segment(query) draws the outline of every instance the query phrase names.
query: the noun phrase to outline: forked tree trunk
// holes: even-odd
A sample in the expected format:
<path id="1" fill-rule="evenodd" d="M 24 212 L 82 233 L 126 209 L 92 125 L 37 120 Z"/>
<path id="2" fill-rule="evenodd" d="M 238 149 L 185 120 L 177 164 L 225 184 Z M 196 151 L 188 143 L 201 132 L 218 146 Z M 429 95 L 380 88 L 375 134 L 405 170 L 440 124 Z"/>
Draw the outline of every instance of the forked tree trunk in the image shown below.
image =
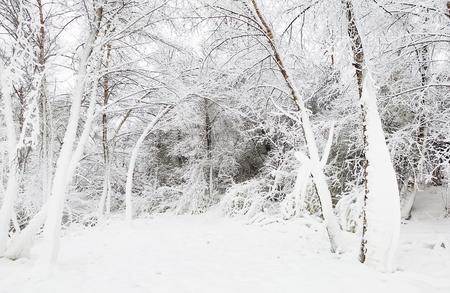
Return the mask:
<path id="1" fill-rule="evenodd" d="M 99 31 L 101 20 L 103 16 L 103 7 L 96 8 L 96 16 L 95 20 L 96 28 L 91 32 L 87 41 L 80 60 L 78 75 L 71 97 L 72 103 L 70 110 L 70 114 L 60 153 L 57 161 L 55 173 L 53 180 L 51 196 L 48 201 L 48 211 L 43 234 L 43 244 L 44 248 L 41 260 L 45 263 L 51 263 L 56 260 L 59 249 L 59 242 L 63 209 L 68 185 L 71 179 L 71 169 L 75 169 L 71 165 L 73 153 L 73 149 L 76 139 L 81 107 L 82 98 L 85 91 L 86 84 L 90 84 L 90 78 L 88 70 L 88 66 L 92 58 L 95 44 Z M 93 79 L 93 86 L 95 86 L 97 81 Z"/>
<path id="2" fill-rule="evenodd" d="M 27 255 L 35 240 L 35 236 L 46 221 L 49 209 L 49 201 L 42 206 L 40 211 L 31 219 L 26 228 L 16 235 L 9 246 L 5 255 L 11 259 L 16 259 Z M 96 85 L 95 82 L 92 86 L 89 105 L 87 113 L 87 118 L 83 130 L 76 148 L 72 155 L 70 162 L 67 167 L 67 180 L 66 185 L 68 186 L 73 176 L 79 161 L 83 153 L 84 147 L 89 137 L 90 132 L 95 115 L 94 114 L 96 98 Z M 47 261 L 45 257 L 43 261 Z M 54 240 L 59 242 L 59 239 Z M 55 254 L 57 254 L 56 250 Z"/>

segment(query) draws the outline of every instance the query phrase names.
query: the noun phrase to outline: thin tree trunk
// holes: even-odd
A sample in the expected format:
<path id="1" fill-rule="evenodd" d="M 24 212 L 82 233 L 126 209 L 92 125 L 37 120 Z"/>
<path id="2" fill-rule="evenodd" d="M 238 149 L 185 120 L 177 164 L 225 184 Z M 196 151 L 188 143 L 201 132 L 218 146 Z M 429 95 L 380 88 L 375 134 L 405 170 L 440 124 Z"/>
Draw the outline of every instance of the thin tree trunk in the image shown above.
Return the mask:
<path id="1" fill-rule="evenodd" d="M 299 118 L 303 131 L 308 151 L 309 159 L 311 162 L 311 172 L 320 201 L 323 215 L 326 225 L 328 234 L 330 241 L 331 251 L 335 252 L 342 248 L 341 235 L 341 230 L 338 223 L 337 218 L 333 211 L 331 196 L 326 179 L 325 175 L 320 167 L 320 163 L 319 152 L 312 128 L 308 111 L 295 85 L 292 81 L 284 64 L 283 59 L 280 54 L 276 45 L 274 35 L 270 27 L 266 21 L 255 0 L 251 0 L 259 21 L 265 34 L 273 53 L 273 57 L 285 81 L 287 87 L 289 88 L 291 96 L 299 111 Z"/>
<path id="2" fill-rule="evenodd" d="M 34 242 L 35 236 L 46 221 L 49 208 L 49 200 L 41 208 L 41 210 L 32 218 L 27 227 L 12 239 L 12 242 L 6 253 L 7 258 L 16 259 L 27 254 Z M 69 185 L 81 157 L 83 153 L 84 147 L 88 139 L 94 118 L 95 103 L 96 101 L 96 82 L 92 86 L 89 105 L 87 113 L 87 119 L 85 123 L 84 128 L 76 148 L 72 155 L 70 162 L 67 167 L 67 179 L 66 186 Z"/>
<path id="3" fill-rule="evenodd" d="M 82 54 L 79 67 L 77 80 L 71 96 L 72 102 L 68 124 L 65 133 L 61 150 L 57 161 L 55 173 L 53 180 L 51 196 L 48 201 L 48 211 L 45 223 L 43 236 L 44 250 L 42 257 L 43 263 L 51 263 L 56 260 L 59 249 L 59 242 L 61 226 L 61 222 L 65 197 L 69 180 L 73 152 L 73 148 L 76 138 L 77 130 L 80 117 L 81 104 L 86 85 L 89 79 L 88 66 L 93 53 L 95 41 L 98 35 L 100 24 L 103 14 L 103 7 L 96 8 L 96 17 L 95 21 L 97 28 L 91 32 Z M 94 86 L 96 82 L 94 79 Z"/>
<path id="4" fill-rule="evenodd" d="M 110 175 L 111 171 L 110 160 L 110 150 L 108 136 L 108 117 L 106 112 L 103 112 L 102 117 L 102 135 L 103 157 L 105 170 L 104 171 L 104 181 L 102 194 L 99 205 L 99 217 L 103 216 L 106 207 L 106 214 L 109 215 L 110 211 L 111 185 Z M 103 79 L 103 105 L 104 109 L 108 104 L 110 93 L 109 82 L 109 78 L 106 74 Z M 111 54 L 111 44 L 107 44 L 106 49 L 105 68 L 109 68 L 109 62 Z"/>
<path id="5" fill-rule="evenodd" d="M 353 57 L 353 65 L 355 69 L 355 73 L 357 84 L 358 96 L 360 100 L 362 98 L 363 86 L 363 79 L 364 51 L 363 52 L 362 42 L 356 23 L 352 2 L 349 0 L 343 0 L 344 9 L 346 13 L 347 27 L 348 34 L 350 38 Z M 366 206 L 368 190 L 368 170 L 367 172 L 368 163 L 365 151 L 362 153 L 363 159 L 362 163 L 364 176 L 364 206 L 362 212 L 363 225 L 362 229 L 363 239 L 361 244 L 360 261 L 364 264 L 366 256 L 366 240 L 363 238 L 367 231 Z M 363 139 L 363 149 L 366 150 L 368 145 L 367 138 L 366 120 L 367 114 L 363 105 L 361 104 Z"/>
<path id="6" fill-rule="evenodd" d="M 353 6 L 351 0 L 342 0 L 343 5 L 346 12 L 348 34 L 350 38 L 359 97 L 361 102 L 364 154 L 363 162 L 365 191 L 362 215 L 363 224 L 361 246 L 359 259 L 363 263 L 368 263 L 384 271 L 393 271 L 395 254 L 397 250 L 400 225 L 400 201 L 395 171 L 394 170 L 386 143 L 376 103 L 376 89 L 365 67 L 365 60 L 362 40 L 358 31 Z"/>
<path id="7" fill-rule="evenodd" d="M 410 219 L 416 195 L 419 189 L 419 186 L 422 181 L 423 166 L 427 150 L 426 145 L 426 138 L 428 130 L 428 125 L 425 111 L 425 107 L 427 96 L 427 89 L 425 89 L 420 99 L 417 119 L 418 127 L 415 140 L 415 144 L 413 148 L 412 169 L 407 179 L 404 198 L 402 204 L 402 217 L 406 219 Z M 417 50 L 418 61 L 420 64 L 419 68 L 421 84 L 424 88 L 429 84 L 428 61 L 428 48 L 425 44 L 425 46 Z"/>
<path id="8" fill-rule="evenodd" d="M 144 130 L 136 143 L 132 151 L 128 168 L 126 184 L 126 191 L 125 198 L 126 210 L 125 215 L 126 221 L 130 223 L 132 219 L 133 215 L 132 204 L 132 190 L 134 169 L 139 150 L 144 140 L 150 133 L 161 118 L 171 110 L 172 106 L 167 106 L 156 115 L 152 121 Z"/>
<path id="9" fill-rule="evenodd" d="M 205 169 L 206 176 L 208 179 L 208 190 L 209 200 L 212 200 L 214 188 L 213 180 L 213 176 L 212 153 L 212 128 L 211 121 L 209 113 L 209 104 L 208 99 L 204 98 L 204 104 L 205 110 L 204 108 L 205 116 L 205 144 L 207 156 L 207 162 L 208 160 L 206 171 Z"/>
<path id="10" fill-rule="evenodd" d="M 41 114 L 41 126 L 42 146 L 41 161 L 42 183 L 42 187 L 43 201 L 45 202 L 49 196 L 51 181 L 51 160 L 50 135 L 51 131 L 49 105 L 47 94 L 46 76 L 45 72 L 46 58 L 46 52 L 45 41 L 46 37 L 45 22 L 42 0 L 36 0 L 39 16 L 39 30 L 37 38 L 38 56 L 38 63 L 35 72 L 42 76 L 41 77 L 40 87 L 38 90 L 39 99 Z"/>

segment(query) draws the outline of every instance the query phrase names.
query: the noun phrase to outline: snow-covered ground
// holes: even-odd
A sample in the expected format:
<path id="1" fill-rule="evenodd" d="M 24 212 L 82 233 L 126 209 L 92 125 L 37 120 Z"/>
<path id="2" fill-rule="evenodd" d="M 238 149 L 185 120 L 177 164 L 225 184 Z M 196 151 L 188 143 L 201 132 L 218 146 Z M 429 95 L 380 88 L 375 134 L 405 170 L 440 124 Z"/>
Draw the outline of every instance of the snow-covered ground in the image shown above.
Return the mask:
<path id="1" fill-rule="evenodd" d="M 131 228 L 118 219 L 92 228 L 72 227 L 63 238 L 59 261 L 50 273 L 44 274 L 35 261 L 40 248 L 39 242 L 30 258 L 13 261 L 0 259 L 0 293 L 107 293 L 157 292 L 196 293 L 241 293 L 336 292 L 397 292 L 419 293 L 450 292 L 450 220 L 442 218 L 437 194 L 419 194 L 416 207 L 417 218 L 402 225 L 400 253 L 397 272 L 390 274 L 379 273 L 356 261 L 357 245 L 353 251 L 339 256 L 330 254 L 326 234 L 321 224 L 311 219 L 301 219 L 285 222 L 255 222 L 250 224 L 242 219 L 225 218 L 216 213 L 198 216 L 158 216 L 153 218 L 135 220 Z"/>

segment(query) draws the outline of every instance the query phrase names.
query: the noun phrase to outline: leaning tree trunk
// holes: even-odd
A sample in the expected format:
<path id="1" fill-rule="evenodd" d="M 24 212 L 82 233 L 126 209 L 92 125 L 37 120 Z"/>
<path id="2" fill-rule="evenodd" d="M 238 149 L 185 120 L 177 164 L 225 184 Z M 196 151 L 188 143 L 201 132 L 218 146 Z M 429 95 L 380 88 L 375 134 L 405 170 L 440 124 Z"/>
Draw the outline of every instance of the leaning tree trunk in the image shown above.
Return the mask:
<path id="1" fill-rule="evenodd" d="M 46 221 L 49 209 L 49 201 L 42 206 L 40 210 L 30 221 L 24 230 L 20 231 L 12 240 L 10 245 L 7 250 L 5 256 L 11 259 L 16 259 L 28 255 L 29 251 L 33 244 L 35 239 L 35 236 Z M 72 155 L 69 163 L 67 167 L 66 186 L 69 185 L 82 154 L 90 133 L 95 116 L 96 88 L 96 84 L 94 83 L 91 90 L 89 105 L 87 112 L 87 118 L 83 130 L 76 148 Z M 58 243 L 59 239 L 57 238 L 53 240 Z M 53 253 L 57 255 L 57 250 Z"/>
<path id="2" fill-rule="evenodd" d="M 356 23 L 355 14 L 351 0 L 343 0 L 344 9 L 346 10 L 347 30 L 350 37 L 359 96 L 361 103 L 364 147 L 364 157 L 363 161 L 365 190 L 364 197 L 364 202 L 362 214 L 363 226 L 360 256 L 360 261 L 373 266 L 383 271 L 393 271 L 395 255 L 397 250 L 400 225 L 400 201 L 395 172 L 391 161 L 390 154 L 385 139 L 380 116 L 377 108 L 376 97 L 376 89 L 365 65 L 365 60 L 362 42 Z"/>
<path id="3" fill-rule="evenodd" d="M 70 179 L 70 172 L 74 146 L 77 134 L 78 125 L 80 118 L 81 103 L 85 90 L 86 84 L 89 84 L 90 74 L 88 71 L 89 64 L 92 60 L 95 43 L 98 36 L 101 21 L 103 14 L 103 7 L 96 8 L 96 28 L 91 32 L 84 49 L 81 58 L 78 72 L 78 76 L 71 96 L 72 100 L 69 118 L 60 153 L 58 157 L 55 173 L 53 180 L 51 195 L 48 201 L 48 210 L 43 232 L 44 254 L 40 257 L 44 263 L 51 263 L 56 260 L 59 249 L 59 242 L 62 216 L 64 204 L 65 196 Z M 95 79 L 92 86 L 97 84 Z"/>
<path id="4" fill-rule="evenodd" d="M 256 14 L 256 18 L 269 44 L 272 51 L 272 57 L 276 63 L 289 90 L 291 98 L 297 107 L 299 112 L 299 116 L 308 151 L 309 159 L 311 167 L 309 171 L 313 179 L 320 200 L 322 211 L 330 241 L 331 251 L 335 252 L 342 248 L 341 234 L 341 230 L 338 223 L 337 218 L 333 210 L 331 196 L 323 169 L 320 166 L 320 160 L 319 153 L 315 137 L 313 132 L 308 110 L 288 72 L 288 70 L 278 49 L 273 32 L 264 17 L 255 0 L 251 0 Z"/>

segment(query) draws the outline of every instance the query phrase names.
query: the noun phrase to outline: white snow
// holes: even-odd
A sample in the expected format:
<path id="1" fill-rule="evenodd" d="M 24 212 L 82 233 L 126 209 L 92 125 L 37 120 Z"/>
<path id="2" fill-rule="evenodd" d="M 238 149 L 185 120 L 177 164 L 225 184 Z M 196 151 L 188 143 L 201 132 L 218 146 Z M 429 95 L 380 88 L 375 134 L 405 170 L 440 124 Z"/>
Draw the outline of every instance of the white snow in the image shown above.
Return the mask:
<path id="1" fill-rule="evenodd" d="M 92 228 L 72 226 L 62 239 L 60 259 L 52 272 L 43 275 L 40 267 L 35 265 L 37 256 L 42 248 L 40 240 L 32 250 L 30 259 L 21 259 L 16 262 L 0 258 L 0 293 L 94 293 L 175 292 L 250 293 L 329 292 L 373 292 L 450 293 L 450 219 L 441 218 L 442 212 L 434 211 L 430 217 L 410 221 L 403 225 L 399 253 L 399 268 L 392 274 L 383 274 L 358 262 L 359 238 L 347 235 L 348 245 L 352 245 L 354 252 L 341 255 L 331 254 L 325 228 L 315 220 L 306 218 L 268 224 L 256 223 L 249 225 L 246 220 L 226 218 L 217 213 L 195 216 L 183 216 L 163 215 L 148 219 L 136 219 L 131 227 L 122 220 L 116 219 Z M 418 214 L 437 209 L 440 194 L 418 194 L 419 204 L 414 212 Z M 448 248 L 440 247 L 443 242 Z"/>
<path id="2" fill-rule="evenodd" d="M 441 188 L 433 187 L 417 193 L 411 219 L 402 225 L 401 250 L 399 257 L 400 264 L 399 269 L 413 272 L 416 276 L 417 280 L 422 280 L 433 283 L 437 286 L 448 287 L 450 272 L 450 218 L 445 218 L 445 201 L 450 195 L 450 189 L 445 190 Z M 432 270 L 433 274 L 429 274 Z M 450 292 L 448 288 L 446 292 Z"/>

